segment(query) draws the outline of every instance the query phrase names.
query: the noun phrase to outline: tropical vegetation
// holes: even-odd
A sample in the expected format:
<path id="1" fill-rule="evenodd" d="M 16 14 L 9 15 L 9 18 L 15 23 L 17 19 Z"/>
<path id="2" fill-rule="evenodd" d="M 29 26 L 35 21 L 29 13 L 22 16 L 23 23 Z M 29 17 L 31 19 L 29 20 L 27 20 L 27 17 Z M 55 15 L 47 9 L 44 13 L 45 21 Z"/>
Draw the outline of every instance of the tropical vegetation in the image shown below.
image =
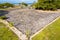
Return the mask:
<path id="1" fill-rule="evenodd" d="M 5 8 L 14 7 L 14 5 L 10 3 L 3 3 L 1 4 L 0 5 L 0 9 Z"/>
<path id="2" fill-rule="evenodd" d="M 33 4 L 33 8 L 37 9 L 48 10 L 53 10 L 60 9 L 60 0 L 38 0 L 37 2 Z"/>

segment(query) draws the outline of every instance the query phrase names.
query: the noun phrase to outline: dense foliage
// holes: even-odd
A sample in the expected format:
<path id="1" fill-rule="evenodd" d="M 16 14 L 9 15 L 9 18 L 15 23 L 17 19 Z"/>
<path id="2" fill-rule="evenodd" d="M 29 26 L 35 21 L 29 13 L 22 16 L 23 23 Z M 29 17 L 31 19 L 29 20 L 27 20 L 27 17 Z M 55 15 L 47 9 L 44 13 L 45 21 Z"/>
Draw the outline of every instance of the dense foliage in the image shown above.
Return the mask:
<path id="1" fill-rule="evenodd" d="M 25 6 L 28 6 L 28 4 L 23 2 L 21 3 L 19 3 Z"/>
<path id="2" fill-rule="evenodd" d="M 7 17 L 5 16 L 0 16 L 0 19 L 7 19 Z"/>
<path id="3" fill-rule="evenodd" d="M 0 8 L 4 8 L 13 7 L 15 5 L 8 3 L 2 3 L 1 5 L 0 3 Z"/>
<path id="4" fill-rule="evenodd" d="M 39 0 L 32 6 L 36 9 L 40 9 L 47 10 L 53 10 L 60 9 L 60 0 Z"/>

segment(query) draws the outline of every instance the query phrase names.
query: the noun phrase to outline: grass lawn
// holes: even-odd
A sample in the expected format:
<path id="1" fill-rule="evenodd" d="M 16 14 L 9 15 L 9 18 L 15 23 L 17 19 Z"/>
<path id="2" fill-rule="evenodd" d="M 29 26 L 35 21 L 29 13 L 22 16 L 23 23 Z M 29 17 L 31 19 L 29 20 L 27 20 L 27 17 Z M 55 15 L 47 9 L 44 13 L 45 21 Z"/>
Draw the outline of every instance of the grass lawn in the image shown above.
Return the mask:
<path id="1" fill-rule="evenodd" d="M 41 32 L 31 39 L 34 40 L 60 40 L 60 19 L 59 19 L 57 20 L 53 23 L 48 26 L 46 27 L 48 28 L 46 28 Z"/>
<path id="2" fill-rule="evenodd" d="M 6 27 L 6 25 L 0 22 L 0 40 L 18 40 L 18 37 L 10 30 L 8 30 L 10 29 Z"/>

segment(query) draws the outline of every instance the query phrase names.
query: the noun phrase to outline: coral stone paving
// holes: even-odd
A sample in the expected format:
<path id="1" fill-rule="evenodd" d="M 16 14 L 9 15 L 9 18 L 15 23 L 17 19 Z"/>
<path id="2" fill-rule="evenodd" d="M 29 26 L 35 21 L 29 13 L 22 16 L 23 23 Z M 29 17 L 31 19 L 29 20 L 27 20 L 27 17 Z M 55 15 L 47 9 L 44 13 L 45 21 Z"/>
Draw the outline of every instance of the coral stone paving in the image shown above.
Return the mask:
<path id="1" fill-rule="evenodd" d="M 60 13 L 45 13 L 47 12 L 43 13 L 43 12 L 40 13 L 34 10 L 30 9 L 25 9 L 27 10 L 21 9 L 17 10 L 10 11 L 8 14 L 5 15 L 8 17 L 7 21 L 13 22 L 15 27 L 19 29 L 22 33 L 26 34 L 26 31 L 29 31 L 31 37 L 31 35 L 32 35 L 41 29 L 46 25 L 51 22 L 60 15 Z"/>

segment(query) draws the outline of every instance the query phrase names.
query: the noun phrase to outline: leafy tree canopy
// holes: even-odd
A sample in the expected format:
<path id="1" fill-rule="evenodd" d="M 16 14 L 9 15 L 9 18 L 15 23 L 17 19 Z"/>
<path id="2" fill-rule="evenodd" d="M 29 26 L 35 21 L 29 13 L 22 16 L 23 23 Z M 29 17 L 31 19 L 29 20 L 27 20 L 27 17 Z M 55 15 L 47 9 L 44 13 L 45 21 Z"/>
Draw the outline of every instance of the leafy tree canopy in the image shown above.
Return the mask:
<path id="1" fill-rule="evenodd" d="M 60 10 L 60 0 L 38 0 L 37 3 L 36 3 L 33 5 L 35 9 L 39 9 L 48 10 L 55 10 L 59 8 Z"/>
<path id="2" fill-rule="evenodd" d="M 2 3 L 1 5 L 0 3 L 0 8 L 4 8 L 13 7 L 14 5 L 10 3 Z"/>

